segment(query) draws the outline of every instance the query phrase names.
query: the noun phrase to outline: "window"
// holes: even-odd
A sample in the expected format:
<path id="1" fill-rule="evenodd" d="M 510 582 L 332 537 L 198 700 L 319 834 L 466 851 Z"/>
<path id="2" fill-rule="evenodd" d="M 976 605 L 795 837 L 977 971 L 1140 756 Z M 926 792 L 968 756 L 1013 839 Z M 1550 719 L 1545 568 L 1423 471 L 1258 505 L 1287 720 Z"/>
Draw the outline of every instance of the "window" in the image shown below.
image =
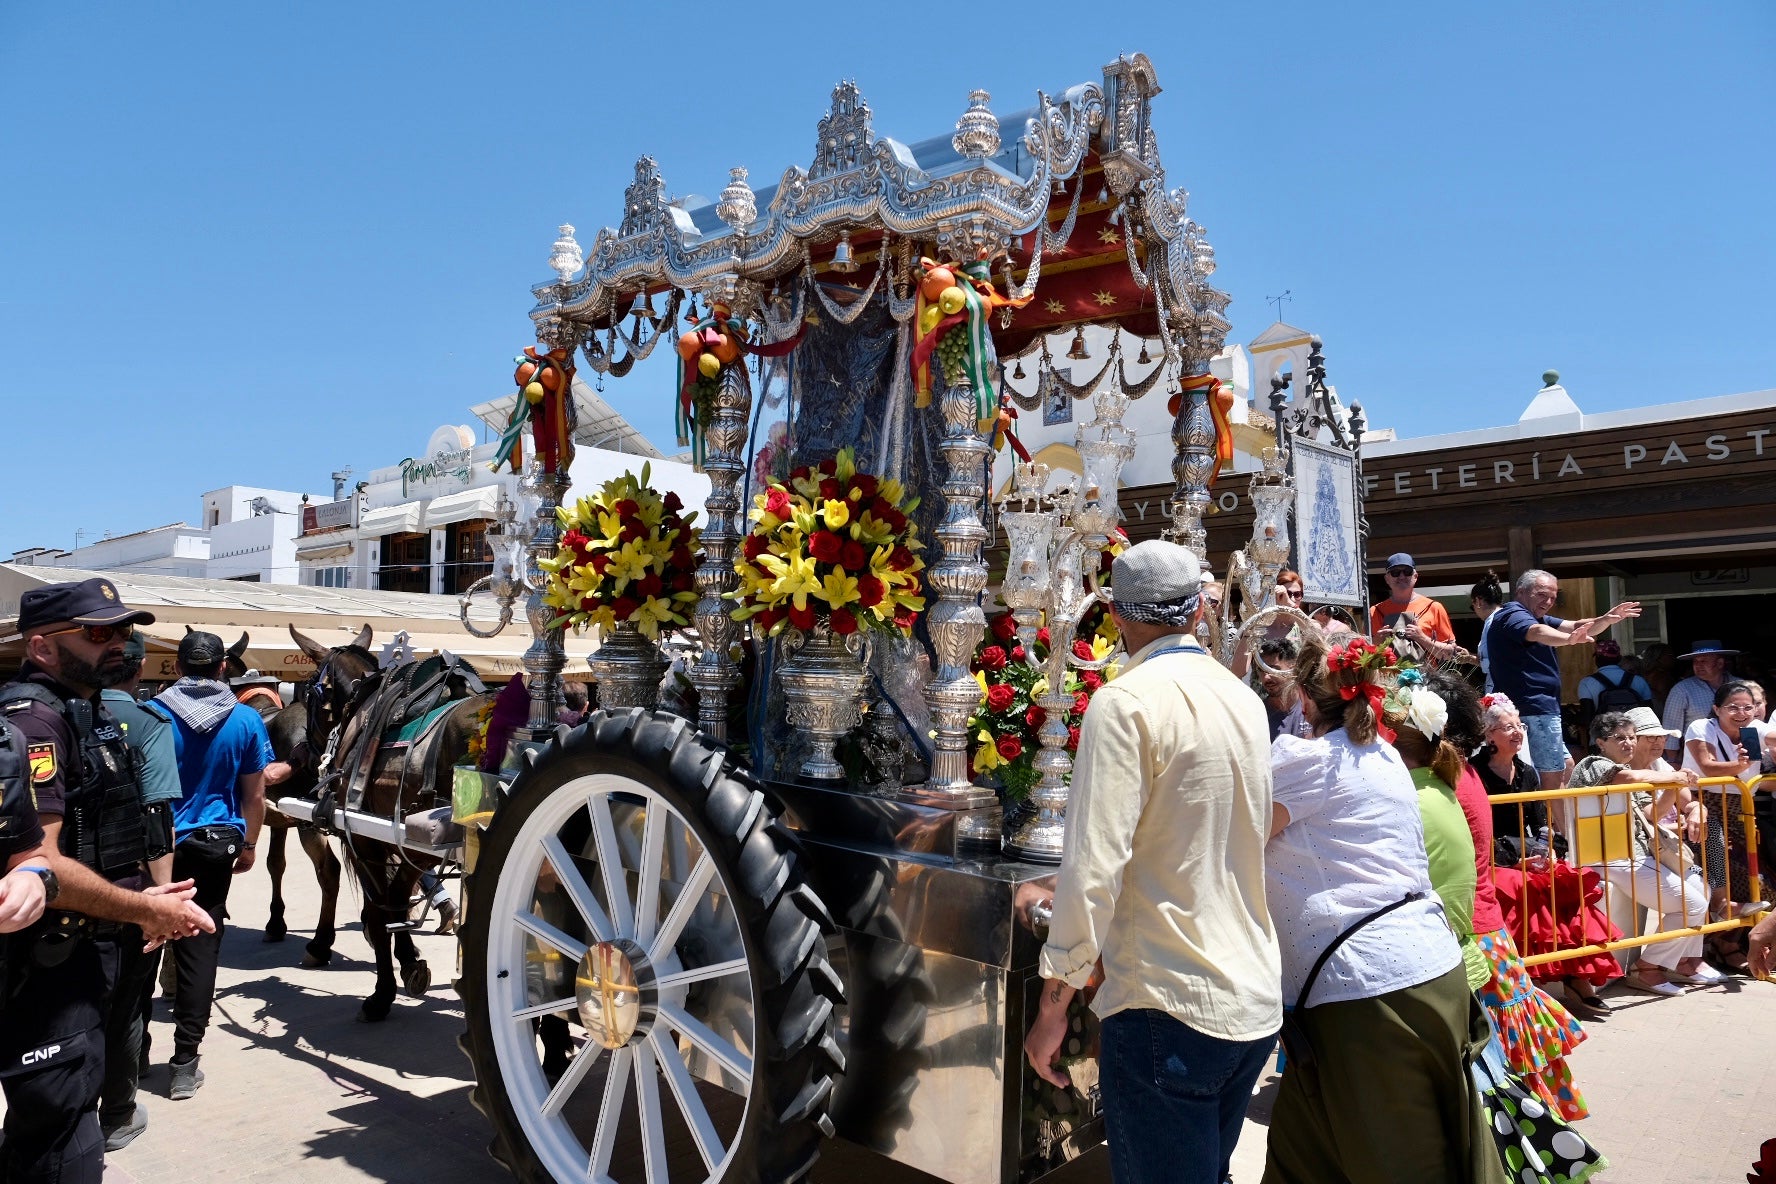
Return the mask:
<path id="1" fill-rule="evenodd" d="M 469 520 L 447 526 L 446 559 L 443 589 L 446 594 L 459 594 L 480 578 L 492 574 L 492 564 L 488 556 L 486 541 L 487 520 Z"/>
<path id="2" fill-rule="evenodd" d="M 310 586 L 337 588 L 350 588 L 350 568 L 343 566 L 311 569 Z"/>
<path id="3" fill-rule="evenodd" d="M 378 585 L 383 590 L 424 593 L 430 592 L 430 532 L 410 533 L 403 532 L 384 536 L 381 541 L 381 565 L 378 570 Z"/>

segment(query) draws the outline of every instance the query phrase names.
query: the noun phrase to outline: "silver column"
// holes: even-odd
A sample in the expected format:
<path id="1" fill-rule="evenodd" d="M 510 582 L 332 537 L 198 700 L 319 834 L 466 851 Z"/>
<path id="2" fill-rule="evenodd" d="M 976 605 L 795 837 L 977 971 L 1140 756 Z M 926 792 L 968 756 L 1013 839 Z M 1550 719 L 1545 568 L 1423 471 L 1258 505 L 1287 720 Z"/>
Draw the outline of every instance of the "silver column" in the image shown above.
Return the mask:
<path id="1" fill-rule="evenodd" d="M 1206 559 L 1206 530 L 1202 523 L 1210 501 L 1209 482 L 1215 471 L 1215 429 L 1209 406 L 1209 390 L 1206 386 L 1186 387 L 1172 430 L 1175 453 L 1172 468 L 1174 479 L 1172 541 L 1191 549 L 1201 561 Z M 1184 382 L 1208 374 L 1208 358 L 1194 359 L 1187 354 Z"/>
<path id="2" fill-rule="evenodd" d="M 560 530 L 556 512 L 571 480 L 566 472 L 537 473 L 529 479 L 537 499 L 531 536 L 526 548 L 525 583 L 529 591 L 525 610 L 534 638 L 522 657 L 530 700 L 530 711 L 526 736 L 514 736 L 514 746 L 525 740 L 540 742 L 552 739 L 561 703 L 558 692 L 559 676 L 565 664 L 562 627 L 549 627 L 557 611 L 543 601 L 548 574 L 539 566 L 541 560 L 553 558 L 559 546 Z"/>
<path id="3" fill-rule="evenodd" d="M 991 816 L 973 819 L 971 840 L 997 842 L 998 816 L 995 793 L 972 783 L 968 751 L 968 720 L 980 703 L 981 691 L 969 666 L 986 626 L 980 600 L 989 575 L 982 553 L 987 533 L 979 515 L 985 492 L 985 460 L 990 446 L 978 429 L 976 391 L 965 382 L 947 384 L 940 405 L 944 428 L 940 449 L 948 467 L 942 491 L 946 501 L 943 523 L 934 531 L 944 554 L 925 574 L 933 600 L 926 618 L 938 665 L 924 694 L 934 722 L 933 757 L 928 782 L 903 791 L 903 797 L 923 803 L 970 811 L 992 806 Z"/>
<path id="4" fill-rule="evenodd" d="M 729 654 L 739 628 L 730 615 L 734 604 L 722 597 L 739 585 L 732 558 L 740 536 L 739 483 L 744 471 L 744 449 L 752 399 L 749 377 L 743 363 L 724 367 L 711 423 L 705 426 L 705 470 L 712 487 L 706 503 L 706 522 L 701 537 L 705 557 L 695 576 L 700 598 L 694 614 L 703 649 L 687 675 L 699 694 L 699 728 L 716 740 L 727 740 L 729 699 L 739 682 L 739 669 Z"/>

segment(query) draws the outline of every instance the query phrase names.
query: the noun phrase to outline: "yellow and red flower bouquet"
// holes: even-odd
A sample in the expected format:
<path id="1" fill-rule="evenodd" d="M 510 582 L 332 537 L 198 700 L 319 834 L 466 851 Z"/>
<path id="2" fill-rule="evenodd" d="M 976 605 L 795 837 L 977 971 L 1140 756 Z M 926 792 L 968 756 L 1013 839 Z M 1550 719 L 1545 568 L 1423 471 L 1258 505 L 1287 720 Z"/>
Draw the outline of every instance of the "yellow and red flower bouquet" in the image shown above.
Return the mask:
<path id="1" fill-rule="evenodd" d="M 736 621 L 751 621 L 758 635 L 775 636 L 792 627 L 805 632 L 824 619 L 837 634 L 848 635 L 862 629 L 908 633 L 923 607 L 919 532 L 909 516 L 919 503 L 896 481 L 858 472 L 852 450 L 845 447 L 834 459 L 792 472 L 787 482 L 773 482 L 755 498 L 749 516 L 752 526 L 734 563 L 741 585 L 729 596 L 739 604 L 732 614 Z"/>
<path id="2" fill-rule="evenodd" d="M 606 482 L 599 493 L 556 511 L 563 533 L 556 556 L 539 564 L 548 574 L 543 601 L 559 613 L 551 624 L 581 629 L 594 624 L 607 631 L 619 624 L 633 622 L 644 636 L 655 640 L 664 629 L 687 626 L 698 597 L 693 577 L 700 561 L 699 532 L 691 525 L 697 514 L 686 514 L 676 492 L 661 494 L 649 486 L 650 468 L 645 463 L 639 477 L 630 472 Z"/>

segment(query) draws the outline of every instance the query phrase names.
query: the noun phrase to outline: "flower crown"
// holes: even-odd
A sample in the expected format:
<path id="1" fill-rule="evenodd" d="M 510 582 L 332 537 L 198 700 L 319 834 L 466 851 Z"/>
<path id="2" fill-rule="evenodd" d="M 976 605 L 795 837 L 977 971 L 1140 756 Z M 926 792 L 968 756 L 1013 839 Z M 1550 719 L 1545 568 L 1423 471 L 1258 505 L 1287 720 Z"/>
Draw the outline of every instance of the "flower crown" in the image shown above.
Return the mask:
<path id="1" fill-rule="evenodd" d="M 1333 645 L 1327 655 L 1327 668 L 1332 671 L 1357 671 L 1380 666 L 1385 667 L 1393 663 L 1393 653 L 1391 640 L 1378 647 L 1367 638 L 1359 635 L 1346 642 Z"/>
<path id="2" fill-rule="evenodd" d="M 1495 692 L 1483 696 L 1480 701 L 1482 708 L 1486 710 L 1497 708 L 1515 710 L 1515 704 L 1506 694 Z"/>

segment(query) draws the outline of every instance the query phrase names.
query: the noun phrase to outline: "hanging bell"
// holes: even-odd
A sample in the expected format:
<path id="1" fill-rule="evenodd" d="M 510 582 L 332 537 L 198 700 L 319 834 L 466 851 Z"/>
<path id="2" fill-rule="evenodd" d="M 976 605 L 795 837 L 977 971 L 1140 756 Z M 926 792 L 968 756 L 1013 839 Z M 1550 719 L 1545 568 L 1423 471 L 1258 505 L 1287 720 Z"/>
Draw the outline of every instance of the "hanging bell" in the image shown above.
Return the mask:
<path id="1" fill-rule="evenodd" d="M 1017 359 L 1012 375 L 1013 379 L 1023 380 L 1026 376 L 1021 364 L 1021 357 Z"/>
<path id="2" fill-rule="evenodd" d="M 1088 352 L 1083 334 L 1083 325 L 1076 327 L 1074 337 L 1066 356 L 1072 360 L 1088 360 L 1090 356 Z"/>
<path id="3" fill-rule="evenodd" d="M 858 270 L 858 264 L 853 255 L 848 231 L 842 231 L 831 264 L 831 270 L 843 274 L 849 274 Z"/>
<path id="4" fill-rule="evenodd" d="M 652 303 L 650 292 L 643 290 L 639 306 L 636 310 L 636 315 L 645 319 L 651 323 L 658 323 L 658 315 Z"/>
<path id="5" fill-rule="evenodd" d="M 1140 364 L 1151 364 L 1151 358 L 1147 346 L 1147 341 L 1143 339 L 1140 351 L 1136 360 Z"/>

